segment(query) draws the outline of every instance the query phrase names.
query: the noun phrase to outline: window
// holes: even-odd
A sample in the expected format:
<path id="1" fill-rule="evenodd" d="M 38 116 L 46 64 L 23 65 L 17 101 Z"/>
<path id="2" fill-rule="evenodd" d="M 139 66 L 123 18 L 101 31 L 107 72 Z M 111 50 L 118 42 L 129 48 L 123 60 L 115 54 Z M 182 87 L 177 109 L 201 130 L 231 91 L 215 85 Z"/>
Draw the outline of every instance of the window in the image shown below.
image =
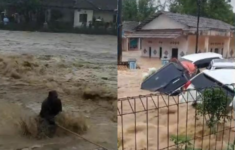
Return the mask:
<path id="1" fill-rule="evenodd" d="M 213 59 L 220 59 L 217 57 L 212 58 L 202 59 L 195 62 L 193 63 L 199 68 L 204 68 L 208 67 Z"/>
<path id="2" fill-rule="evenodd" d="M 194 86 L 195 89 L 197 89 L 197 91 L 202 92 L 204 92 L 202 91 L 206 89 L 204 88 L 219 87 L 225 92 L 227 96 L 232 97 L 234 96 L 234 92 L 226 86 L 223 86 L 222 88 L 221 85 L 221 84 L 213 79 L 209 77 L 208 77 L 204 74 L 203 73 L 199 75 L 191 81 Z"/>
<path id="3" fill-rule="evenodd" d="M 80 14 L 80 16 L 79 21 L 85 23 L 87 22 L 87 14 Z"/>

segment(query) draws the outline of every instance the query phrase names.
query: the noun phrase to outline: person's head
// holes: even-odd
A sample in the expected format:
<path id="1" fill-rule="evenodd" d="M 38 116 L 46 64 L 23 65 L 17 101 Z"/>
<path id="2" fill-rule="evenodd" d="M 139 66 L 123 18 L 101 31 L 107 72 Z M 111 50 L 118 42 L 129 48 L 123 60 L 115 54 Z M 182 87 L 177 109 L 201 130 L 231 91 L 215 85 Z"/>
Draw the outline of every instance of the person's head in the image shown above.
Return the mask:
<path id="1" fill-rule="evenodd" d="M 48 97 L 50 99 L 57 99 L 58 97 L 58 95 L 56 91 L 54 90 L 52 91 L 50 91 Z"/>

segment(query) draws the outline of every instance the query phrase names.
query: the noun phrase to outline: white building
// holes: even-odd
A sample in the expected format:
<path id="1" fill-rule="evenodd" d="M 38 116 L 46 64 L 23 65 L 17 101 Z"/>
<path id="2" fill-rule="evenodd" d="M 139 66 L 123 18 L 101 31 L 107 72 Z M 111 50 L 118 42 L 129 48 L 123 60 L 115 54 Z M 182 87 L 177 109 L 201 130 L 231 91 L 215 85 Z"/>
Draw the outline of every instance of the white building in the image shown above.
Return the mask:
<path id="1" fill-rule="evenodd" d="M 169 59 L 173 57 L 179 58 L 186 54 L 195 53 L 196 41 L 196 33 L 197 17 L 193 16 L 174 13 L 166 12 L 158 12 L 152 17 L 148 19 L 143 22 L 137 27 L 135 32 L 127 34 L 125 37 L 130 38 L 138 38 L 140 42 L 138 49 L 142 51 L 142 56 L 145 57 L 164 58 Z M 215 52 L 220 53 L 224 56 L 234 56 L 234 45 L 233 34 L 232 30 L 234 27 L 228 24 L 218 20 L 200 17 L 198 51 L 201 52 Z"/>
<path id="2" fill-rule="evenodd" d="M 48 18 L 50 18 L 51 12 L 53 10 L 59 10 L 62 14 L 62 18 L 59 19 L 59 21 L 67 22 L 72 23 L 74 27 L 78 27 L 84 25 L 84 24 L 88 26 L 90 22 L 97 21 L 102 21 L 106 23 L 116 23 L 116 17 L 117 1 L 115 0 L 48 0 L 42 0 L 43 3 L 46 8 L 48 8 Z"/>

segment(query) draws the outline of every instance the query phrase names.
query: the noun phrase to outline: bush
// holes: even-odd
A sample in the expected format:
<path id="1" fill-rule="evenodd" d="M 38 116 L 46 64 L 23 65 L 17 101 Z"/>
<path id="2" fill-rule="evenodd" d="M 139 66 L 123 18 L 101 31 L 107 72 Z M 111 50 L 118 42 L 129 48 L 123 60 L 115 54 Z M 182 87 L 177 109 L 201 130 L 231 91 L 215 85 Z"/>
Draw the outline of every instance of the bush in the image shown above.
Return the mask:
<path id="1" fill-rule="evenodd" d="M 220 88 L 215 88 L 213 89 L 207 89 L 203 92 L 202 99 L 202 103 L 197 105 L 196 107 L 197 113 L 204 116 L 207 115 L 209 116 L 209 120 L 207 122 L 208 127 L 210 128 L 214 128 L 214 127 L 218 122 L 222 120 L 227 119 L 228 116 L 227 115 L 229 111 L 228 110 L 228 105 L 230 101 L 231 103 L 231 98 Z"/>
<path id="2" fill-rule="evenodd" d="M 184 135 L 177 135 L 179 136 L 175 135 L 171 135 L 170 139 L 172 140 L 170 141 L 173 141 L 175 145 L 176 145 L 178 150 L 202 150 L 200 149 L 195 148 L 191 142 L 189 142 L 193 139 L 192 138 Z"/>

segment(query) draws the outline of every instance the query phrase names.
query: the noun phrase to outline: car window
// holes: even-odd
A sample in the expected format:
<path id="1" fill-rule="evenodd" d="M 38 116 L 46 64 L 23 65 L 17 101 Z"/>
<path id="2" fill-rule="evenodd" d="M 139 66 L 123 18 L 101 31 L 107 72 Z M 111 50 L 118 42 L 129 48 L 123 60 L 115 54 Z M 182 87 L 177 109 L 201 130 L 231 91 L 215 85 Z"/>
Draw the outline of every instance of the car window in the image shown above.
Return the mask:
<path id="1" fill-rule="evenodd" d="M 235 69 L 235 67 L 228 67 L 224 66 L 226 67 L 215 67 L 216 71 L 218 69 Z"/>
<path id="2" fill-rule="evenodd" d="M 181 63 L 182 61 L 193 62 L 189 60 L 184 58 L 181 58 L 179 59 Z"/>
<path id="3" fill-rule="evenodd" d="M 221 87 L 220 85 L 221 85 L 220 83 L 215 80 L 214 80 L 211 78 L 202 73 L 203 74 L 201 74 L 194 78 L 191 82 L 193 85 L 196 90 L 197 88 L 197 91 L 201 92 L 206 88 L 214 87 L 218 86 L 219 88 L 219 85 L 227 95 L 228 93 L 228 96 L 234 97 L 235 93 L 234 95 L 234 91 L 225 86 Z"/>
<path id="4" fill-rule="evenodd" d="M 220 59 L 217 57 L 212 57 L 214 58 L 210 58 L 199 60 L 193 63 L 199 68 L 204 68 L 208 67 L 211 63 L 212 60 L 215 59 Z"/>

